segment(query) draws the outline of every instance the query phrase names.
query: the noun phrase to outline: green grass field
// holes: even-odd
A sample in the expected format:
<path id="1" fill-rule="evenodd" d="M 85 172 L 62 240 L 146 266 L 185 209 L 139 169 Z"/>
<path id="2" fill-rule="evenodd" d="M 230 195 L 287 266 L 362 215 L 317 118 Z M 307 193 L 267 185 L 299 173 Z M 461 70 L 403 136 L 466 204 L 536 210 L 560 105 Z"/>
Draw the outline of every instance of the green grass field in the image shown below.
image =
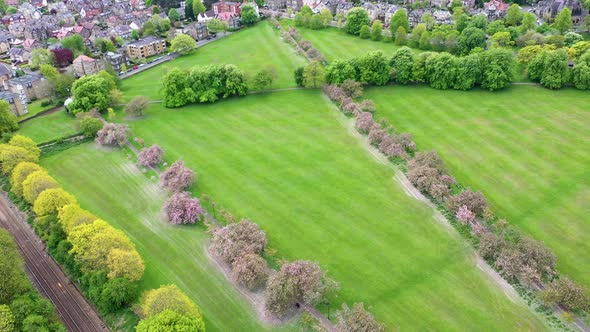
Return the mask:
<path id="1" fill-rule="evenodd" d="M 361 39 L 360 37 L 347 34 L 345 31 L 331 26 L 321 30 L 315 30 L 297 27 L 303 40 L 309 40 L 314 47 L 318 49 L 328 62 L 341 59 L 345 59 L 366 54 L 368 51 L 382 50 L 388 58 L 400 47 L 391 42 L 379 41 L 373 41 L 369 39 Z M 281 24 L 287 28 L 293 22 L 289 20 L 282 20 Z M 415 49 L 415 52 L 422 52 L 421 50 Z"/>
<path id="2" fill-rule="evenodd" d="M 68 136 L 77 133 L 78 131 L 77 125 L 74 117 L 68 114 L 63 110 L 61 110 L 54 113 L 35 118 L 23 123 L 19 124 L 19 129 L 17 133 L 23 135 L 30 137 L 34 141 L 39 144 L 50 140 Z"/>
<path id="3" fill-rule="evenodd" d="M 376 102 L 378 115 L 388 118 L 396 128 L 413 134 L 420 150 L 435 149 L 441 154 L 452 174 L 462 183 L 482 191 L 487 197 L 496 213 L 535 238 L 543 241 L 558 255 L 558 270 L 590 287 L 590 276 L 587 269 L 590 264 L 590 180 L 588 169 L 590 162 L 590 99 L 587 92 L 571 89 L 553 91 L 536 86 L 514 86 L 509 89 L 492 93 L 476 90 L 467 92 L 441 91 L 422 86 L 370 88 L 365 95 Z"/>
<path id="4" fill-rule="evenodd" d="M 98 148 L 91 142 L 42 159 L 42 163 L 66 190 L 76 195 L 81 205 L 126 233 L 136 245 L 146 264 L 146 271 L 141 283 L 141 290 L 156 288 L 162 285 L 174 283 L 189 295 L 201 308 L 204 314 L 208 331 L 266 331 L 266 327 L 260 325 L 253 308 L 225 278 L 221 272 L 208 260 L 205 251 L 208 239 L 208 235 L 203 227 L 168 225 L 161 220 L 160 212 L 166 197 L 157 184 L 157 180 L 152 180 L 127 159 L 126 152 Z"/>
<path id="5" fill-rule="evenodd" d="M 278 248 L 278 256 L 290 259 L 308 259 L 318 261 L 341 286 L 338 298 L 332 300 L 332 313 L 341 303 L 366 302 L 377 316 L 389 326 L 407 330 L 544 330 L 543 326 L 524 304 L 511 302 L 495 282 L 476 267 L 468 245 L 433 219 L 431 210 L 421 203 L 408 197 L 392 178 L 393 169 L 375 160 L 357 138 L 347 132 L 346 119 L 315 91 L 289 91 L 176 109 L 164 109 L 154 103 L 143 120 L 128 121 L 134 135 L 164 147 L 168 162 L 183 158 L 198 174 L 198 184 L 193 187 L 194 194 L 207 193 L 222 207 L 241 217 L 250 217 L 267 231 L 270 247 Z M 205 235 L 200 228 L 179 228 L 163 225 L 156 215 L 161 206 L 161 197 L 120 153 L 108 153 L 87 146 L 62 152 L 42 162 L 66 189 L 77 195 L 82 204 L 130 234 L 147 260 L 148 266 L 145 283 L 153 287 L 159 283 L 172 282 L 180 284 L 204 310 L 212 330 L 224 329 L 240 320 L 254 326 L 251 317 L 243 307 L 235 317 L 226 316 L 243 305 L 235 292 L 204 260 Z M 122 194 L 110 195 L 113 189 Z"/>
<path id="6" fill-rule="evenodd" d="M 170 68 L 191 68 L 197 66 L 213 64 L 234 64 L 244 71 L 248 77 L 252 77 L 261 70 L 268 67 L 274 68 L 277 74 L 277 78 L 273 84 L 273 88 L 295 87 L 293 72 L 297 67 L 301 66 L 306 62 L 303 58 L 297 55 L 293 49 L 279 38 L 280 32 L 267 22 L 262 22 L 257 25 L 243 30 L 199 48 L 194 54 L 177 58 L 172 61 L 147 70 L 123 81 L 121 89 L 124 93 L 127 100 L 138 95 L 142 95 L 152 99 L 161 99 L 160 92 L 162 84 L 162 78 Z"/>

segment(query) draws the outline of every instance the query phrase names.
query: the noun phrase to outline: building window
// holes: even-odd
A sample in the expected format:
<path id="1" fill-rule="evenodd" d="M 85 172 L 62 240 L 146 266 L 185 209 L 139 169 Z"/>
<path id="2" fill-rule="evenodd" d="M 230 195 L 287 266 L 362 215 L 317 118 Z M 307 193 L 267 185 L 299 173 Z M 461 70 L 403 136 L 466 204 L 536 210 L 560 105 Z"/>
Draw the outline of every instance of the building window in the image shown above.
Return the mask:
<path id="1" fill-rule="evenodd" d="M 15 99 L 12 98 L 8 99 L 8 102 L 11 104 L 15 103 L 14 102 L 14 100 Z"/>

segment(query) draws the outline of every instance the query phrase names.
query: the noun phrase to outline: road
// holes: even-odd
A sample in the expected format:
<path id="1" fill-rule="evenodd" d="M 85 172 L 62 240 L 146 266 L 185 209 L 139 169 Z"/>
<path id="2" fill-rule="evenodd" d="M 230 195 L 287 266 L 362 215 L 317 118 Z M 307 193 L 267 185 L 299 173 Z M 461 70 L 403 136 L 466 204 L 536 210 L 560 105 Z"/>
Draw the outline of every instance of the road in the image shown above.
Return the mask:
<path id="1" fill-rule="evenodd" d="M 8 199 L 5 192 L 0 192 L 0 226 L 8 230 L 14 237 L 25 262 L 25 270 L 37 290 L 44 296 L 50 299 L 54 305 L 59 316 L 68 331 L 73 332 L 78 332 L 108 331 L 104 324 L 96 312 L 60 268 L 58 264 L 47 253 L 44 245 L 26 221 L 24 217 Z"/>

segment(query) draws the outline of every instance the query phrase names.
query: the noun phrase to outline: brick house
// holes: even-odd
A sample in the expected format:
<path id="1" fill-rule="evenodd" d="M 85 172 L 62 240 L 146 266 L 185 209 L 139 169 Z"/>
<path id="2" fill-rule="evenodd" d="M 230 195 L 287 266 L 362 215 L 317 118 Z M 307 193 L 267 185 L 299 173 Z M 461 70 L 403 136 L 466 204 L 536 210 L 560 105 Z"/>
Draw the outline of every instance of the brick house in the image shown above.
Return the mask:
<path id="1" fill-rule="evenodd" d="M 219 1 L 221 2 L 216 2 L 212 4 L 212 9 L 217 16 L 218 14 L 228 12 L 235 15 L 240 15 L 241 11 L 241 7 L 242 3 L 238 2 L 231 2 Z"/>
<path id="2" fill-rule="evenodd" d="M 25 103 L 22 102 L 18 94 L 8 91 L 0 91 L 0 99 L 7 101 L 9 105 L 10 111 L 16 116 L 20 116 L 25 114 L 28 113 L 28 109 Z"/>
<path id="3" fill-rule="evenodd" d="M 102 61 L 94 59 L 84 55 L 79 55 L 73 62 L 73 68 L 76 75 L 79 76 L 92 75 L 97 73 L 104 68 Z"/>
<path id="4" fill-rule="evenodd" d="M 209 36 L 209 32 L 205 23 L 201 22 L 193 22 L 185 27 L 185 32 L 186 34 L 191 36 L 192 38 L 196 40 L 200 40 L 204 39 Z"/>
<path id="5" fill-rule="evenodd" d="M 164 39 L 153 37 L 155 36 L 148 36 L 148 37 L 133 43 L 127 45 L 126 51 L 129 58 L 144 58 L 159 54 L 164 53 L 166 49 L 166 44 Z"/>
<path id="6" fill-rule="evenodd" d="M 34 75 L 25 75 L 20 77 L 10 79 L 7 83 L 9 91 L 18 94 L 22 91 L 26 97 L 26 102 L 31 102 L 35 100 L 49 97 L 51 94 L 51 89 L 49 84 L 47 80 L 40 76 Z"/>

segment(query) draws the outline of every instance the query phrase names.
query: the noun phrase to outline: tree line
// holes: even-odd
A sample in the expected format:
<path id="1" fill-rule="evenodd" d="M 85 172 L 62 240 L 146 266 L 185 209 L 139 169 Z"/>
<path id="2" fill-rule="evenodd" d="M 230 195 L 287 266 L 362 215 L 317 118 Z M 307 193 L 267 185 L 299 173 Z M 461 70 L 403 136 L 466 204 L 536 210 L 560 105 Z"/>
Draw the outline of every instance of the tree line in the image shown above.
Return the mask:
<path id="1" fill-rule="evenodd" d="M 434 151 L 418 152 L 410 134 L 396 132 L 386 120 L 375 121 L 372 114 L 375 106 L 363 108 L 363 104 L 373 104 L 365 100 L 355 103 L 362 94 L 362 84 L 347 79 L 339 85 L 328 85 L 323 88 L 330 99 L 336 103 L 345 114 L 355 117 L 357 131 L 368 136 L 369 142 L 403 170 L 411 183 L 437 205 L 443 213 L 463 236 L 471 240 L 483 258 L 511 283 L 536 294 L 535 300 L 547 308 L 558 304 L 575 313 L 587 313 L 590 309 L 590 296 L 587 290 L 567 277 L 559 274 L 556 270 L 557 259 L 553 253 L 541 243 L 523 235 L 506 221 L 495 216 L 491 210 L 483 194 L 466 188 L 449 175 L 440 156 Z"/>

